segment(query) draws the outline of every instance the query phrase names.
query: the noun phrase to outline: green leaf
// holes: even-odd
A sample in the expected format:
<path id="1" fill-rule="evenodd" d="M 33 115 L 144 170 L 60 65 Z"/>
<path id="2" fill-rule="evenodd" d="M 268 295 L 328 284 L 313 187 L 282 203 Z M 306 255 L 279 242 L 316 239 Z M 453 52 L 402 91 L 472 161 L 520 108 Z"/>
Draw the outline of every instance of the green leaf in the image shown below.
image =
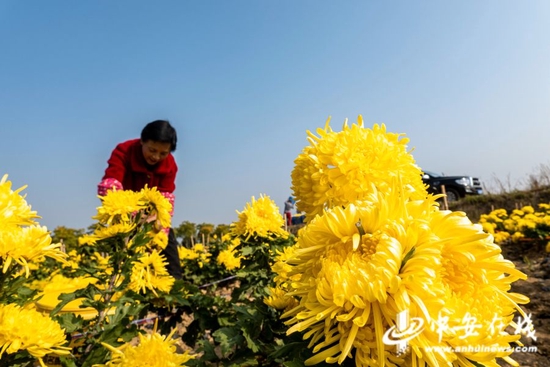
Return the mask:
<path id="1" fill-rule="evenodd" d="M 300 351 L 307 347 L 307 343 L 303 342 L 292 342 L 294 343 L 290 343 L 286 344 L 280 348 L 278 348 L 275 352 L 271 354 L 271 357 L 276 358 L 280 358 L 287 357 L 291 355 L 295 355 L 296 351 Z"/>
<path id="2" fill-rule="evenodd" d="M 102 364 L 107 360 L 108 350 L 104 347 L 100 345 L 95 345 L 93 349 L 87 354 L 85 359 L 82 364 L 81 367 L 91 367 L 96 364 Z"/>
<path id="3" fill-rule="evenodd" d="M 241 251 L 243 256 L 248 256 L 252 254 L 253 254 L 256 249 L 256 247 L 248 246 L 244 246 Z"/>
<path id="4" fill-rule="evenodd" d="M 87 307 L 91 306 L 97 309 L 97 307 L 94 307 L 94 302 L 89 300 L 94 300 L 94 298 L 99 292 L 98 288 L 93 284 L 88 284 L 85 288 L 77 290 L 71 293 L 63 293 L 57 298 L 62 301 L 51 311 L 50 315 L 52 316 L 57 314 L 65 305 L 74 300 L 78 298 L 84 298 L 82 306 Z M 97 302 L 95 303 L 102 304 L 101 302 Z"/>
<path id="5" fill-rule="evenodd" d="M 59 358 L 62 367 L 78 367 L 75 362 L 74 358 L 67 356 L 60 356 Z"/>
<path id="6" fill-rule="evenodd" d="M 255 354 L 256 353 L 260 350 L 260 344 L 256 343 L 257 338 L 253 338 L 247 330 L 243 330 L 243 335 L 247 342 L 247 344 L 248 348 L 252 350 Z"/>
<path id="7" fill-rule="evenodd" d="M 83 318 L 72 313 L 64 313 L 59 315 L 55 316 L 55 319 L 65 331 L 66 333 L 70 334 L 80 330 L 83 328 L 84 321 Z"/>
<path id="8" fill-rule="evenodd" d="M 224 327 L 217 330 L 212 334 L 220 344 L 222 350 L 222 354 L 225 356 L 234 351 L 237 346 L 241 343 L 243 339 L 238 330 L 237 329 Z"/>
<path id="9" fill-rule="evenodd" d="M 200 350 L 204 351 L 203 352 L 203 356 L 200 358 L 208 361 L 215 361 L 219 358 L 218 357 L 215 352 L 214 346 L 209 342 L 205 340 L 205 341 L 202 342 Z"/>

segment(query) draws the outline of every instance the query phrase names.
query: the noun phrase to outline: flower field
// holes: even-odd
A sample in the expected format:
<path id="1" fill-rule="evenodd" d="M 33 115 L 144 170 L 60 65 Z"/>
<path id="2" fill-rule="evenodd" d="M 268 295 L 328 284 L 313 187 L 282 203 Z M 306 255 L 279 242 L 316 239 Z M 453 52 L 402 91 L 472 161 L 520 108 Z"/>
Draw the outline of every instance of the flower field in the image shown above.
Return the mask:
<path id="1" fill-rule="evenodd" d="M 138 192 L 112 191 L 102 198 L 93 231 L 82 235 L 72 247 L 54 243 L 47 229 L 40 226 L 21 189 L 13 190 L 6 174 L 0 182 L 0 366 L 287 366 L 489 366 L 548 365 L 548 350 L 541 345 L 537 353 L 520 352 L 522 347 L 538 346 L 537 340 L 547 340 L 548 324 L 540 324 L 548 315 L 548 300 L 536 293 L 545 283 L 543 242 L 550 234 L 550 205 L 526 206 L 511 213 L 498 208 L 474 223 L 461 211 L 441 210 L 436 197 L 427 193 L 420 171 L 408 149 L 405 135 L 388 132 L 383 124 L 365 128 L 361 117 L 336 133 L 329 124 L 308 134 L 308 144 L 297 158 L 291 176 L 298 209 L 305 213 L 306 223 L 295 235 L 287 232 L 279 209 L 267 194 L 251 198 L 224 234 L 179 250 L 184 279 L 174 279 L 167 273 L 162 250 L 168 242 L 164 228 L 170 227 L 170 203 L 153 187 Z M 527 243 L 538 257 L 517 256 Z"/>

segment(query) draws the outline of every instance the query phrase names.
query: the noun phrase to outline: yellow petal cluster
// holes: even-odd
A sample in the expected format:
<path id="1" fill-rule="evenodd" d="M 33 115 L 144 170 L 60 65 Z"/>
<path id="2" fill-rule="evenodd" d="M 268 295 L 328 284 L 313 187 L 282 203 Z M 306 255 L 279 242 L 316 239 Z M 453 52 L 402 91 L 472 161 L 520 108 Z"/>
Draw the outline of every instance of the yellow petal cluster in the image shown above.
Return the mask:
<path id="1" fill-rule="evenodd" d="M 17 265 L 21 266 L 27 276 L 33 266 L 42 262 L 46 256 L 64 262 L 66 255 L 60 250 L 61 244 L 52 244 L 52 240 L 47 228 L 37 225 L 33 219 L 37 217 L 36 212 L 32 211 L 30 207 L 25 200 L 20 194 L 24 187 L 14 191 L 11 190 L 11 182 L 7 180 L 7 175 L 4 175 L 0 183 L 0 264 L 2 272 L 6 273 L 11 266 Z"/>
<path id="2" fill-rule="evenodd" d="M 66 343 L 64 330 L 53 320 L 32 309 L 24 309 L 17 305 L 13 304 L 0 305 L 0 358 L 3 353 L 11 354 L 20 351 L 26 351 L 34 357 L 39 359 L 41 366 L 45 366 L 42 358 L 47 354 L 65 355 L 69 354 L 70 348 L 62 346 Z"/>
<path id="3" fill-rule="evenodd" d="M 162 249 L 166 247 L 168 240 L 167 234 L 163 229 L 169 228 L 171 224 L 171 211 L 172 207 L 169 201 L 155 188 L 145 187 L 140 191 L 136 192 L 129 190 L 110 190 L 105 196 L 101 196 L 102 205 L 97 208 L 97 213 L 93 218 L 99 222 L 96 226 L 95 231 L 91 234 L 82 236 L 78 239 L 80 244 L 92 245 L 99 241 L 120 235 L 124 236 L 128 236 L 137 229 L 137 226 L 149 222 L 155 222 L 153 228 L 148 235 L 151 239 L 148 245 L 149 248 L 158 248 Z"/>
<path id="4" fill-rule="evenodd" d="M 112 274 L 113 270 L 112 266 L 109 263 L 110 255 L 106 253 L 104 253 L 94 252 L 91 256 L 92 259 L 96 261 L 96 269 L 101 270 L 107 274 L 109 275 Z"/>
<path id="5" fill-rule="evenodd" d="M 102 202 L 101 206 L 97 208 L 97 214 L 92 218 L 99 221 L 100 223 L 109 224 L 114 221 L 117 223 L 124 222 L 129 222 L 134 215 L 141 210 L 145 209 L 145 205 L 141 193 L 128 190 L 111 190 L 104 196 L 99 196 Z"/>
<path id="6" fill-rule="evenodd" d="M 288 291 L 282 289 L 278 287 L 269 287 L 268 290 L 269 296 L 265 297 L 263 301 L 267 305 L 276 309 L 281 310 L 288 310 L 292 309 L 299 304 L 295 298 L 288 295 Z"/>
<path id="7" fill-rule="evenodd" d="M 101 344 L 111 351 L 112 356 L 110 361 L 105 364 L 97 365 L 95 367 L 170 367 L 185 366 L 185 363 L 194 358 L 186 351 L 182 354 L 176 352 L 175 339 L 172 339 L 175 329 L 167 336 L 164 336 L 156 332 L 156 324 L 155 329 L 151 334 L 144 335 L 140 333 L 139 337 L 139 341 L 137 345 L 126 343 L 120 347 L 116 348 L 104 343 Z"/>
<path id="8" fill-rule="evenodd" d="M 251 202 L 246 204 L 242 212 L 237 211 L 238 217 L 238 221 L 231 224 L 231 234 L 236 237 L 243 236 L 247 239 L 253 236 L 274 239 L 272 238 L 279 237 L 288 238 L 288 233 L 283 228 L 284 224 L 284 220 L 277 206 L 269 196 L 262 194 L 257 201 L 253 195 Z"/>
<path id="9" fill-rule="evenodd" d="M 34 224 L 33 218 L 38 218 L 36 211 L 32 211 L 30 206 L 26 202 L 25 197 L 20 195 L 20 192 L 26 188 L 26 185 L 14 191 L 11 188 L 11 182 L 7 179 L 9 175 L 5 174 L 0 181 L 0 227 L 17 225 L 15 226 L 29 225 Z"/>
<path id="10" fill-rule="evenodd" d="M 111 190 L 104 196 L 99 196 L 102 201 L 102 205 L 97 208 L 97 214 L 93 218 L 104 224 L 128 222 L 140 212 L 153 220 L 157 221 L 160 227 L 170 227 L 171 218 L 170 214 L 171 208 L 170 202 L 155 188 L 144 187 L 141 191 L 137 192 L 129 190 Z"/>
<path id="11" fill-rule="evenodd" d="M 135 291 L 144 293 L 148 288 L 157 296 L 157 290 L 162 292 L 169 293 L 175 280 L 172 276 L 171 277 L 165 267 L 166 263 L 164 256 L 154 249 L 151 253 L 146 253 L 140 257 L 139 261 L 133 262 L 134 266 L 131 275 L 129 288 Z"/>
<path id="12" fill-rule="evenodd" d="M 485 232 L 482 225 L 472 223 L 463 212 L 440 211 L 435 197 L 426 193 L 419 170 L 405 147 L 406 140 L 399 140 L 400 135 L 387 133 L 384 126 L 375 125 L 373 129 L 363 129 L 361 117 L 358 124 L 334 134 L 327 125 L 324 130 L 317 130 L 319 137 L 310 134 L 310 144 L 297 159 L 292 179 L 299 210 L 305 210 L 310 219 L 301 230 L 295 245 L 280 254 L 272 268 L 277 274 L 271 299 L 263 300 L 275 306 L 283 306 L 283 298 L 292 298 L 299 304 L 282 315 L 289 327 L 287 333 L 301 332 L 313 354 L 305 365 L 315 365 L 322 362 L 342 364 L 352 358 L 356 366 L 472 366 L 473 362 L 487 366 L 498 366 L 496 359 L 501 357 L 512 364 L 510 344 L 518 342 L 520 335 L 511 335 L 507 327 L 515 325 L 513 316 L 516 311 L 526 316 L 518 305 L 530 301 L 526 297 L 510 292 L 511 283 L 527 277 L 501 256 L 500 247 L 493 242 L 493 236 Z M 403 315 L 418 326 L 406 341 L 406 349 L 398 349 L 397 345 L 410 329 L 403 325 Z M 468 346 L 478 346 L 477 350 L 466 350 Z"/>
<path id="13" fill-rule="evenodd" d="M 167 198 L 160 193 L 156 187 L 150 188 L 146 187 L 140 191 L 143 199 L 147 204 L 148 210 L 156 214 L 156 218 L 158 223 L 160 227 L 165 228 L 170 227 L 171 223 L 171 216 L 172 206 Z"/>
<path id="14" fill-rule="evenodd" d="M 226 269 L 230 271 L 235 269 L 239 269 L 241 266 L 241 260 L 244 258 L 237 253 L 234 249 L 227 249 L 220 251 L 217 258 L 217 262 L 219 265 L 223 265 Z"/>
<path id="15" fill-rule="evenodd" d="M 353 356 L 357 366 L 391 365 L 404 363 L 393 346 L 382 343 L 384 333 L 395 324 L 399 313 L 407 310 L 411 317 L 423 319 L 427 328 L 411 342 L 412 352 L 408 357 L 408 363 L 426 363 L 431 366 L 446 365 L 453 362 L 458 366 L 470 365 L 454 353 L 434 352 L 430 347 L 458 347 L 470 345 L 501 346 L 502 352 L 461 354 L 465 358 L 486 364 L 497 357 L 506 357 L 505 346 L 520 337 L 508 335 L 504 330 L 512 321 L 511 316 L 519 303 L 527 303 L 527 298 L 507 292 L 512 282 L 526 276 L 515 269 L 512 263 L 501 258 L 500 248 L 492 243 L 491 237 L 469 221 L 463 214 L 440 211 L 432 201 L 408 201 L 397 195 L 380 194 L 375 205 L 358 207 L 353 204 L 328 210 L 305 227 L 299 237 L 292 257 L 287 259 L 286 279 L 297 275 L 300 279 L 281 284 L 290 289 L 289 295 L 299 299 L 300 305 L 287 312 L 283 317 L 289 317 L 290 333 L 301 331 L 311 340 L 310 346 L 316 355 L 306 362 L 309 366 L 325 361 L 329 363 L 342 363 L 347 358 Z M 466 337 L 450 331 L 459 329 L 468 315 L 479 323 L 479 335 Z M 449 317 L 448 328 L 440 335 L 434 331 L 442 316 Z M 495 317 L 499 317 L 499 326 L 490 326 Z"/>
<path id="16" fill-rule="evenodd" d="M 368 200 L 374 189 L 385 191 L 392 179 L 399 176 L 408 186 L 403 188 L 410 191 L 413 198 L 422 199 L 428 194 L 421 178 L 422 173 L 411 154 L 407 150 L 408 139 L 401 134 L 387 132 L 385 125 L 375 124 L 372 129 L 364 128 L 362 117 L 358 116 L 358 123 L 349 127 L 346 120 L 342 131 L 334 132 L 329 125 L 330 117 L 324 129 L 317 129 L 318 136 L 308 131 L 308 139 L 310 143 L 295 160 L 295 166 L 291 174 L 293 194 L 297 201 L 298 210 L 306 213 L 306 220 L 310 220 L 315 216 L 322 213 L 323 209 Z"/>
<path id="17" fill-rule="evenodd" d="M 206 248 L 202 243 L 197 243 L 190 249 L 186 248 L 182 246 L 178 247 L 178 252 L 179 258 L 182 263 L 182 266 L 186 267 L 185 263 L 190 261 L 192 262 L 196 262 L 200 269 L 206 264 L 210 263 L 210 258 L 212 254 L 208 252 L 208 248 Z"/>
<path id="18" fill-rule="evenodd" d="M 163 230 L 157 232 L 151 231 L 149 234 L 149 238 L 150 236 L 151 240 L 148 247 L 152 248 L 165 249 L 168 244 L 168 237 L 167 233 Z"/>
<path id="19" fill-rule="evenodd" d="M 50 235 L 46 227 L 34 225 L 29 227 L 23 227 L 15 226 L 9 229 L 5 228 L 0 231 L 0 256 L 3 260 L 3 264 L 2 271 L 5 273 L 12 264 L 16 263 L 25 268 L 28 276 L 29 270 L 29 263 L 32 262 L 38 263 L 43 261 L 45 256 L 53 258 L 59 261 L 64 261 L 66 256 L 60 249 L 61 244 L 52 244 Z"/>

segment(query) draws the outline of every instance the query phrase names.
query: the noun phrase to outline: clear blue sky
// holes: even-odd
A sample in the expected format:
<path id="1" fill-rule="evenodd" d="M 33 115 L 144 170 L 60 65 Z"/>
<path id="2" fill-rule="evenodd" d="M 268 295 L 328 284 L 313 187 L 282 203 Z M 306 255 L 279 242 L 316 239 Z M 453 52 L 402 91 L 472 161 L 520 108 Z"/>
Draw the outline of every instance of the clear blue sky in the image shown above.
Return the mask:
<path id="1" fill-rule="evenodd" d="M 207 1 L 30 1 L 2 0 L 0 6 L 0 175 L 7 173 L 15 188 L 27 184 L 27 200 L 42 217 L 40 223 L 52 229 L 61 224 L 75 229 L 89 226 L 99 202 L 95 191 L 112 149 L 118 142 L 137 137 L 145 124 L 156 119 L 168 119 L 177 127 L 180 143 L 175 156 L 180 169 L 177 182 L 174 225 L 186 221 L 230 224 L 252 196 L 270 195 L 280 207 L 289 195 L 294 159 L 307 144 L 306 131 L 322 127 L 327 117 L 332 116 L 332 127 L 338 131 L 346 117 L 353 121 L 362 113 L 366 124 L 385 123 L 390 132 L 407 134 L 416 162 L 427 171 L 475 175 L 490 184 L 494 177 L 515 183 L 550 160 L 550 1 L 327 1 L 323 0 Z"/>

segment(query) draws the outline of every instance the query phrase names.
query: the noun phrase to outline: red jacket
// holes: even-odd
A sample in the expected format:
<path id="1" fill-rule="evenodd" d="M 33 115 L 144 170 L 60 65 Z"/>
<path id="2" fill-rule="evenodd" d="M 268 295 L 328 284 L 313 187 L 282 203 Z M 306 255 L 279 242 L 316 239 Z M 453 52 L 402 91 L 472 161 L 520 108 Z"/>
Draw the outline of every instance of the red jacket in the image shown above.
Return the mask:
<path id="1" fill-rule="evenodd" d="M 140 191 L 146 184 L 150 187 L 156 187 L 160 192 L 173 193 L 175 189 L 175 180 L 178 167 L 172 154 L 169 154 L 164 160 L 153 166 L 147 164 L 142 152 L 142 146 L 139 139 L 134 139 L 118 144 L 113 151 L 108 162 L 108 167 L 105 172 L 103 179 L 113 178 L 119 181 L 126 190 Z"/>

